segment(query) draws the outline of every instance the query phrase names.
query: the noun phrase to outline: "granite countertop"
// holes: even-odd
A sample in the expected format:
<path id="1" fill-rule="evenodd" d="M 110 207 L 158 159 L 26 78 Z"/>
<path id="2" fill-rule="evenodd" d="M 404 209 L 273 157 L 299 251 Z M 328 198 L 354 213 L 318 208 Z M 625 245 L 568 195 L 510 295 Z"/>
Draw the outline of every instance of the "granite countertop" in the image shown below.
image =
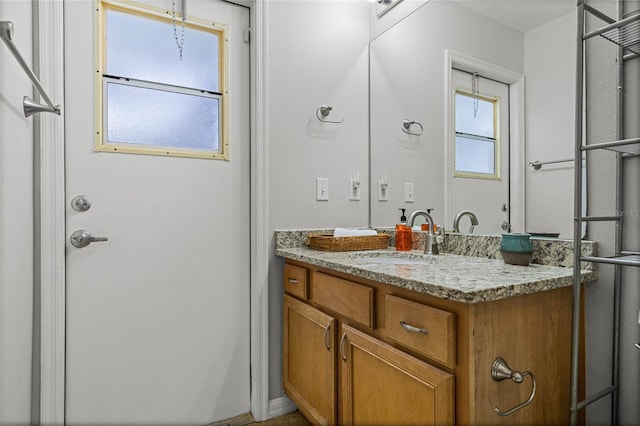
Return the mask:
<path id="1" fill-rule="evenodd" d="M 473 303 L 497 300 L 571 285 L 573 280 L 573 268 L 535 264 L 520 266 L 506 264 L 500 259 L 459 255 L 455 254 L 426 255 L 420 250 L 414 250 L 401 254 L 413 259 L 406 263 L 399 264 L 379 262 L 371 258 L 380 257 L 386 258 L 400 255 L 394 248 L 353 252 L 327 252 L 299 247 L 276 247 L 275 254 L 284 258 L 298 261 L 367 279 L 450 300 L 468 303 Z M 581 270 L 582 282 L 597 280 L 597 272 L 589 269 Z"/>

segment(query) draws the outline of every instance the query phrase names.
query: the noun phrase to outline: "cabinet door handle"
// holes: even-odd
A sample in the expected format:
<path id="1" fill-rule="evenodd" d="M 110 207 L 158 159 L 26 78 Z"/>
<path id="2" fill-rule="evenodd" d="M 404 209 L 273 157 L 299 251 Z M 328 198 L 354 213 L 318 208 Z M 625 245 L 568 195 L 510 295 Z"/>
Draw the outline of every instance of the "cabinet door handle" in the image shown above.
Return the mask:
<path id="1" fill-rule="evenodd" d="M 297 284 L 298 282 L 298 280 L 294 278 L 288 278 L 288 282 L 292 284 Z"/>
<path id="2" fill-rule="evenodd" d="M 340 354 L 343 360 L 346 361 L 347 359 L 346 355 L 344 353 L 344 344 L 346 337 L 346 333 L 343 332 L 340 342 L 339 348 Z"/>
<path id="3" fill-rule="evenodd" d="M 405 329 L 408 331 L 417 333 L 428 334 L 428 332 L 426 328 L 420 328 L 410 325 L 403 321 L 400 321 L 400 325 Z"/>
<path id="4" fill-rule="evenodd" d="M 331 326 L 330 322 L 325 328 L 324 337 L 324 343 L 327 350 L 331 350 L 331 346 L 328 340 L 329 333 Z"/>

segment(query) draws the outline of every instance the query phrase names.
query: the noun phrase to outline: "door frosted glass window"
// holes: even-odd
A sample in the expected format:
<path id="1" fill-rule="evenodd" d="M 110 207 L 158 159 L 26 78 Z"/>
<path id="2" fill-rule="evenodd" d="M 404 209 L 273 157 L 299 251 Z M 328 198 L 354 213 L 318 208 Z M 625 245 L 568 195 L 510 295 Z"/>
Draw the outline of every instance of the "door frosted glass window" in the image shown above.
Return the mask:
<path id="1" fill-rule="evenodd" d="M 456 113 L 455 118 L 456 128 L 456 132 L 494 138 L 495 133 L 494 128 L 494 102 L 489 101 L 457 93 L 455 98 L 456 102 Z"/>
<path id="2" fill-rule="evenodd" d="M 488 178 L 495 178 L 499 177 L 497 166 L 497 158 L 499 158 L 499 144 L 496 127 L 498 121 L 496 116 L 497 108 L 497 100 L 461 92 L 455 92 L 455 120 L 454 175 L 461 177 Z"/>
<path id="3" fill-rule="evenodd" d="M 119 143 L 215 151 L 219 151 L 219 130 L 218 125 L 219 99 L 215 97 L 204 97 L 149 88 L 132 86 L 107 81 L 107 116 L 107 137 L 110 142 Z"/>
<path id="4" fill-rule="evenodd" d="M 228 78 L 227 65 L 228 47 L 227 26 L 187 15 L 184 24 L 184 42 L 181 52 L 177 44 L 182 37 L 183 24 L 180 16 L 175 26 L 169 9 L 166 13 L 137 3 L 135 10 L 130 3 L 111 0 L 100 2 L 97 10 L 102 22 L 100 36 L 97 41 L 101 60 L 97 64 L 102 82 L 96 86 L 99 112 L 96 136 L 96 150 L 110 152 L 178 156 L 229 160 L 228 103 Z"/>
<path id="5" fill-rule="evenodd" d="M 461 172 L 495 175 L 495 143 L 491 141 L 486 141 L 456 136 L 455 157 L 456 171 Z"/>
<path id="6" fill-rule="evenodd" d="M 113 10 L 107 10 L 106 40 L 107 46 L 106 74 L 178 86 L 201 89 L 212 92 L 219 92 L 218 60 L 219 42 L 217 34 L 185 26 L 183 58 L 180 60 L 171 22 L 133 15 Z M 182 33 L 179 26 L 178 33 Z"/>

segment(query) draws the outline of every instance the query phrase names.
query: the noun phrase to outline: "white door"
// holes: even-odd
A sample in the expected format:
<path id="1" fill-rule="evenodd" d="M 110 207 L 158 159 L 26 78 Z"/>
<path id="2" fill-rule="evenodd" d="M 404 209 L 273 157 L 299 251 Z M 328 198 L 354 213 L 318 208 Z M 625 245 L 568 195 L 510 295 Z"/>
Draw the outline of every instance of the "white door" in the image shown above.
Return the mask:
<path id="1" fill-rule="evenodd" d="M 228 24 L 230 43 L 230 161 L 102 152 L 94 151 L 95 76 L 94 1 L 65 1 L 65 74 L 67 237 L 67 275 L 66 422 L 71 425 L 102 424 L 206 424 L 250 411 L 250 208 L 249 45 L 242 37 L 249 24 L 248 9 L 218 0 L 189 1 L 187 15 Z M 94 236 L 109 238 L 80 249 L 71 245 L 69 239 L 76 230 L 86 230 Z M 73 198 L 82 194 L 90 199 L 91 205 L 87 211 L 77 211 L 70 206 Z M 186 55 L 190 39 L 184 41 Z"/>
<path id="2" fill-rule="evenodd" d="M 451 188 L 452 204 L 451 218 L 446 221 L 451 224 L 457 212 L 465 210 L 472 211 L 476 216 L 479 224 L 474 228 L 475 233 L 497 233 L 508 232 L 509 220 L 509 85 L 500 82 L 454 69 L 452 73 L 452 101 L 454 117 L 454 129 L 452 165 L 453 175 Z M 470 217 L 464 217 L 460 222 L 460 232 L 467 233 L 470 227 Z"/>

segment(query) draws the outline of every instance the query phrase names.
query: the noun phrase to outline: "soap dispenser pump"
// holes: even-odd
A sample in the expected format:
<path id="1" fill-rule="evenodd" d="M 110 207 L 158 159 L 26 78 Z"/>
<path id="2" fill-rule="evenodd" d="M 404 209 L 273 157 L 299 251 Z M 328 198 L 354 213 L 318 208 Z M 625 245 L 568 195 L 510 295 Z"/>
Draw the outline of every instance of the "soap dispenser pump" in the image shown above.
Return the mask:
<path id="1" fill-rule="evenodd" d="M 407 219 L 405 215 L 405 208 L 399 208 L 399 209 L 402 213 L 401 212 L 400 223 L 406 223 Z"/>

